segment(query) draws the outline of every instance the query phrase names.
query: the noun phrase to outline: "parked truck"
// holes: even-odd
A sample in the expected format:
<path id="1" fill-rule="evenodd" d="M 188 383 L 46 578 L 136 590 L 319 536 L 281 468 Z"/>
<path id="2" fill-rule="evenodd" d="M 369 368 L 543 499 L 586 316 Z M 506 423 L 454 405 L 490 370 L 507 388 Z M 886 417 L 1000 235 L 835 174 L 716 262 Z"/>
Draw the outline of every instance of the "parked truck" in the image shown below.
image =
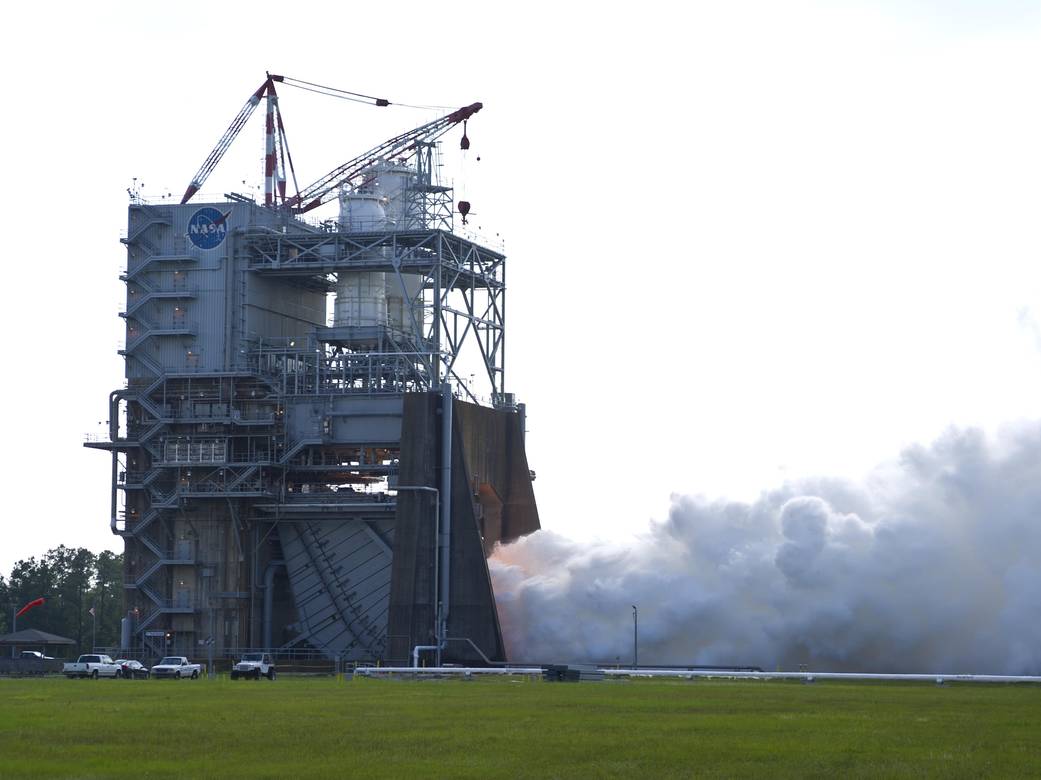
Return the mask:
<path id="1" fill-rule="evenodd" d="M 179 679 L 184 678 L 197 679 L 201 673 L 201 665 L 190 663 L 186 657 L 163 657 L 159 663 L 151 668 L 150 673 L 153 678 L 170 678 Z"/>
<path id="2" fill-rule="evenodd" d="M 88 678 L 97 679 L 101 677 L 120 678 L 122 673 L 120 666 L 114 663 L 108 655 L 96 654 L 85 654 L 80 656 L 76 662 L 65 663 L 61 672 L 71 679 L 78 678 Z"/>

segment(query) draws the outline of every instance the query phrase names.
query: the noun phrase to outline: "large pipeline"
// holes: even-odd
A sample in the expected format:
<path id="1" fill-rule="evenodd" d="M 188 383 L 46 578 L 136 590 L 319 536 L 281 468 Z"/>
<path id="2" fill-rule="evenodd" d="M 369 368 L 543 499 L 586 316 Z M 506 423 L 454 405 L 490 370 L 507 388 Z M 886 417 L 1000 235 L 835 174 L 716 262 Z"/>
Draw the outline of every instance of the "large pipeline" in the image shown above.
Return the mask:
<path id="1" fill-rule="evenodd" d="M 644 669 L 614 669 L 603 668 L 596 670 L 606 677 L 678 678 L 683 679 L 704 678 L 770 680 L 801 680 L 809 683 L 819 680 L 925 682 L 941 684 L 948 682 L 1000 683 L 1041 683 L 1041 676 L 990 675 L 986 674 L 889 674 L 867 673 L 799 672 L 769 672 L 702 670 Z M 414 667 L 359 667 L 354 672 L 355 676 L 376 677 L 386 677 L 398 674 L 432 676 L 511 675 L 534 675 L 543 673 L 543 667 L 517 667 L 495 668 L 469 667 L 431 667 L 421 668 Z"/>
<path id="2" fill-rule="evenodd" d="M 440 496 L 441 527 L 439 536 L 440 550 L 440 561 L 439 574 L 440 578 L 438 611 L 439 615 L 437 638 L 437 663 L 441 665 L 441 651 L 446 643 L 448 618 L 450 613 L 451 551 L 452 486 L 453 400 L 451 384 L 446 381 L 441 384 L 442 400 L 441 469 Z"/>

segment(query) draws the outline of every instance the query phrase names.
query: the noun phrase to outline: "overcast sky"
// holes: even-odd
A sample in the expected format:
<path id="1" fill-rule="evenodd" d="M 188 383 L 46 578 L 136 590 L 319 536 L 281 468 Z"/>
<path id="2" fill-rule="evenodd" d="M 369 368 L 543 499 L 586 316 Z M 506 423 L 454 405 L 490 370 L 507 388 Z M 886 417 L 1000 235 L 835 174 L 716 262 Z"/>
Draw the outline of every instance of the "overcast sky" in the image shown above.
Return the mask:
<path id="1" fill-rule="evenodd" d="M 507 384 L 529 407 L 529 454 L 543 525 L 575 538 L 626 536 L 665 516 L 672 493 L 749 499 L 790 479 L 813 474 L 857 477 L 912 442 L 927 442 L 951 425 L 991 428 L 1038 417 L 1041 406 L 1041 186 L 1041 1 L 541 3 L 310 4 L 290 13 L 285 3 L 217 4 L 19 4 L 4 11 L 3 212 L 7 236 L 1 320 L 9 349 L 1 386 L 8 431 L 2 456 L 8 485 L 0 546 L 0 571 L 60 543 L 121 550 L 108 528 L 109 458 L 81 447 L 84 434 L 103 430 L 109 392 L 122 384 L 121 341 L 126 190 L 136 176 L 148 194 L 179 193 L 266 70 L 404 102 L 445 105 L 486 104 L 469 128 L 475 159 L 462 168 L 448 144 L 448 162 L 484 231 L 504 237 L 509 261 Z M 432 117 L 405 109 L 372 109 L 283 90 L 282 108 L 302 184 L 391 135 Z M 259 182 L 263 131 L 259 113 L 205 190 L 247 189 Z"/>

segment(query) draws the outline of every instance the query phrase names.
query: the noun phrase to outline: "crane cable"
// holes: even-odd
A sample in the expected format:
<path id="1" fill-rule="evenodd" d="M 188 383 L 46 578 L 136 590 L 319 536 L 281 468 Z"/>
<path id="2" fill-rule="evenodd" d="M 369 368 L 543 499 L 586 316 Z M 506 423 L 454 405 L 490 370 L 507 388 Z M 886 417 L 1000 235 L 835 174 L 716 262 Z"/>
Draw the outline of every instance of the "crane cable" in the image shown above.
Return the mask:
<path id="1" fill-rule="evenodd" d="M 387 107 L 392 105 L 416 109 L 436 111 L 453 110 L 451 106 L 423 105 L 393 102 L 386 99 L 331 87 L 286 76 L 283 76 L 283 83 L 299 89 L 327 96 L 380 107 Z"/>
<path id="2" fill-rule="evenodd" d="M 286 160 L 292 177 L 293 183 L 297 196 L 299 196 L 299 187 L 289 147 L 282 118 L 281 110 L 276 110 L 276 117 L 278 134 L 279 152 L 280 163 L 282 164 L 283 177 L 284 177 Z M 283 190 L 282 194 L 283 204 L 285 200 L 285 194 Z"/>

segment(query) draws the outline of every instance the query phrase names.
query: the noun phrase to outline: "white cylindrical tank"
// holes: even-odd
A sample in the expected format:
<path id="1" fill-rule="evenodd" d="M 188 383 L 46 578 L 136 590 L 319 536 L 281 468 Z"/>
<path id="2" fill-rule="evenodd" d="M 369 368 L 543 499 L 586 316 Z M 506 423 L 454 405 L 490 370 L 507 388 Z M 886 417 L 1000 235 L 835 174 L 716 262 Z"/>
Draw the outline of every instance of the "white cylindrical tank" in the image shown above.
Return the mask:
<path id="1" fill-rule="evenodd" d="M 341 272 L 337 279 L 333 321 L 334 327 L 348 326 L 355 327 L 364 327 L 386 325 L 388 320 L 385 274 L 381 272 Z"/>
<path id="2" fill-rule="evenodd" d="M 418 225 L 404 224 L 412 219 L 407 219 L 407 207 L 408 188 L 412 186 L 416 179 L 416 171 L 406 163 L 382 160 L 365 170 L 367 186 L 380 196 L 387 217 L 398 230 L 421 227 Z"/>
<path id="3" fill-rule="evenodd" d="M 409 189 L 415 185 L 417 177 L 416 169 L 406 163 L 382 160 L 365 170 L 367 185 L 380 197 L 388 223 L 388 229 L 405 230 L 423 228 L 421 210 L 409 207 Z M 385 274 L 385 292 L 388 314 L 388 322 L 392 337 L 398 335 L 414 341 L 422 332 L 422 307 L 414 305 L 424 284 L 422 276 L 414 274 L 389 274 Z"/>
<path id="4" fill-rule="evenodd" d="M 386 326 L 388 320 L 385 276 L 383 272 L 345 272 L 338 273 L 333 316 L 333 327 L 347 326 L 356 327 Z M 372 192 L 341 192 L 339 223 L 342 229 L 354 232 L 383 231 L 387 226 L 387 218 L 380 195 Z"/>
<path id="5" fill-rule="evenodd" d="M 387 229 L 387 214 L 380 194 L 373 192 L 355 192 L 341 191 L 339 198 L 340 211 L 339 218 L 339 224 L 341 229 L 353 232 L 360 232 L 381 231 Z"/>

